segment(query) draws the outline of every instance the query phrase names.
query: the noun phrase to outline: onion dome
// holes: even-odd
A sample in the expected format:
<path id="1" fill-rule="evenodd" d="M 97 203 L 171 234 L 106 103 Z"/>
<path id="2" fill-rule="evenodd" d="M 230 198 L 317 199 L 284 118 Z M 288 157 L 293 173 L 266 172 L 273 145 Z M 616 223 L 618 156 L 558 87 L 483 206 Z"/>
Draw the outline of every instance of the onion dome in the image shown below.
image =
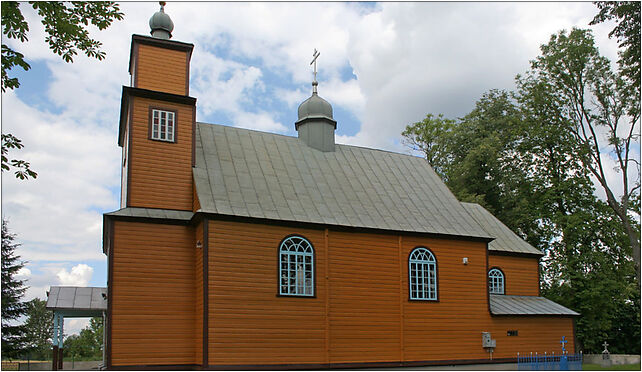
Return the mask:
<path id="1" fill-rule="evenodd" d="M 300 121 L 307 118 L 324 118 L 333 119 L 333 112 L 331 104 L 322 98 L 318 96 L 317 92 L 314 92 L 311 97 L 310 97 L 302 103 L 300 105 L 298 109 L 298 120 Z"/>
<path id="2" fill-rule="evenodd" d="M 161 6 L 159 11 L 152 16 L 149 21 L 149 25 L 151 29 L 151 35 L 156 38 L 165 39 L 171 39 L 171 33 L 174 29 L 174 25 L 170 17 L 164 12 L 164 8 L 165 2 L 158 2 Z"/>

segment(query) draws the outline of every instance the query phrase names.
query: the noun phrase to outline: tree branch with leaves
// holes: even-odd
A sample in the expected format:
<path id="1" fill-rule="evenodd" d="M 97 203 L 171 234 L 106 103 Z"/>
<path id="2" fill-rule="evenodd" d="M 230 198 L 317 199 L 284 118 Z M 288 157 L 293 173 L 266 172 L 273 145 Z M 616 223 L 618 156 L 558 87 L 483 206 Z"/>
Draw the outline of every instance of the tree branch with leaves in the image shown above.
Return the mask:
<path id="1" fill-rule="evenodd" d="M 101 60 L 105 58 L 105 52 L 101 50 L 102 43 L 90 37 L 89 30 L 90 25 L 102 30 L 110 26 L 114 20 L 123 20 L 123 14 L 115 2 L 44 2 L 32 1 L 28 2 L 2 1 L 1 6 L 2 33 L 1 64 L 2 68 L 1 81 L 1 89 L 3 93 L 8 89 L 17 89 L 20 85 L 18 78 L 10 75 L 11 70 L 18 67 L 28 71 L 31 67 L 22 53 L 16 51 L 5 43 L 8 39 L 13 39 L 23 43 L 28 41 L 29 25 L 22 13 L 22 7 L 31 6 L 40 17 L 46 34 L 45 39 L 52 51 L 60 56 L 66 62 L 73 62 L 73 58 L 80 52 L 91 58 Z M 15 168 L 15 177 L 24 180 L 37 177 L 37 173 L 30 169 L 30 163 L 24 160 L 8 158 L 9 148 L 18 150 L 24 147 L 20 139 L 8 133 L 2 133 L 2 172 Z"/>
<path id="2" fill-rule="evenodd" d="M 623 77 L 611 70 L 609 60 L 600 55 L 590 31 L 574 28 L 570 32 L 562 31 L 551 36 L 549 42 L 541 46 L 541 55 L 531 62 L 531 69 L 524 77 L 518 76 L 517 83 L 523 100 L 533 102 L 534 97 L 539 97 L 538 105 L 556 107 L 563 120 L 559 121 L 582 149 L 576 155 L 595 178 L 605 193 L 606 202 L 619 219 L 629 239 L 633 252 L 633 258 L 640 269 L 640 231 L 632 216 L 640 216 L 640 211 L 634 207 L 639 204 L 640 184 L 639 152 L 634 151 L 640 144 L 640 95 L 623 81 Z M 619 175 L 623 191 L 621 197 L 616 195 L 616 185 L 607 173 L 607 156 L 615 163 L 614 169 Z"/>

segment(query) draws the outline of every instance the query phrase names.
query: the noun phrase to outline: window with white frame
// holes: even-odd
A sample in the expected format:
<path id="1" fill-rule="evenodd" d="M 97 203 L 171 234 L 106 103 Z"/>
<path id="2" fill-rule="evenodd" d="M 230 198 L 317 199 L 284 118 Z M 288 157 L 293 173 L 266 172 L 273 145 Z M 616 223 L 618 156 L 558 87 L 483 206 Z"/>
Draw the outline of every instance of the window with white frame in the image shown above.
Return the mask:
<path id="1" fill-rule="evenodd" d="M 312 245 L 305 238 L 298 236 L 290 236 L 281 243 L 279 251 L 279 279 L 280 277 L 279 292 L 280 295 L 302 296 L 314 296 L 314 251 Z"/>
<path id="2" fill-rule="evenodd" d="M 152 109 L 151 132 L 151 139 L 165 141 L 174 142 L 175 138 L 175 112 L 156 109 Z"/>
<path id="3" fill-rule="evenodd" d="M 408 262 L 409 266 L 409 288 L 411 300 L 437 300 L 437 263 L 435 258 L 431 251 L 423 247 L 416 247 L 410 254 Z"/>
<path id="4" fill-rule="evenodd" d="M 504 275 L 501 270 L 494 268 L 488 271 L 488 279 L 489 293 L 494 294 L 505 294 L 504 285 Z"/>

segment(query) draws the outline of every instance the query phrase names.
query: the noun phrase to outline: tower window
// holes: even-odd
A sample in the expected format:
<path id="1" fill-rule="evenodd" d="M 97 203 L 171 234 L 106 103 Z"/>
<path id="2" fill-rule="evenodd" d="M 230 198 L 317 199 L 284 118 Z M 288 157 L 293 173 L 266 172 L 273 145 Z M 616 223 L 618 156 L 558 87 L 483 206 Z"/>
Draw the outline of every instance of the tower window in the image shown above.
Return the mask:
<path id="1" fill-rule="evenodd" d="M 172 111 L 168 111 L 156 109 L 151 109 L 151 117 L 150 138 L 154 140 L 173 142 L 175 141 L 175 129 L 176 113 Z"/>

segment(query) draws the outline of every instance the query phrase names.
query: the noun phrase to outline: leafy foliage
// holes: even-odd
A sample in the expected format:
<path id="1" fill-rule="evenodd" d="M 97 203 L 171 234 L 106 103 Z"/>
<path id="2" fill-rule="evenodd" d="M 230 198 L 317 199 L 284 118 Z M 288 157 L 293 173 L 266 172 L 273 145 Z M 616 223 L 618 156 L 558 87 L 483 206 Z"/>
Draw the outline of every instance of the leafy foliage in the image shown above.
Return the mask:
<path id="1" fill-rule="evenodd" d="M 541 119 L 556 125 L 577 148 L 570 155 L 579 158 L 583 167 L 595 177 L 605 193 L 607 204 L 619 219 L 633 249 L 633 258 L 640 269 L 640 234 L 639 225 L 631 221 L 630 213 L 639 215 L 640 211 L 632 209 L 640 195 L 640 163 L 635 154 L 634 148 L 640 143 L 640 97 L 624 83 L 622 76 L 611 71 L 609 60 L 599 54 L 590 31 L 574 28 L 568 33 L 564 30 L 552 35 L 548 43 L 541 46 L 541 55 L 531 62 L 531 69 L 523 76 L 517 76 L 518 91 L 523 103 Z M 613 183 L 607 175 L 605 156 L 614 160 L 624 192 L 620 198 L 616 197 Z M 555 115 L 552 119 L 545 119 L 541 113 Z M 629 178 L 633 173 L 636 177 L 632 183 Z"/>
<path id="2" fill-rule="evenodd" d="M 1 257 L 2 261 L 1 266 L 2 270 L 1 274 L 2 280 L 1 324 L 2 330 L 2 358 L 14 358 L 19 356 L 25 349 L 25 329 L 23 325 L 15 325 L 16 320 L 25 314 L 28 306 L 20 300 L 27 288 L 24 281 L 14 278 L 19 270 L 24 267 L 24 262 L 20 261 L 20 257 L 16 255 L 15 250 L 21 245 L 15 242 L 16 236 L 10 233 L 8 229 L 7 221 L 3 220 L 1 233 L 2 237 Z"/>
<path id="3" fill-rule="evenodd" d="M 45 2 L 31 1 L 27 3 L 35 9 L 40 17 L 46 34 L 45 40 L 53 52 L 61 56 L 65 62 L 73 62 L 73 58 L 80 51 L 86 55 L 101 60 L 105 58 L 105 52 L 101 50 L 101 42 L 91 38 L 88 29 L 90 24 L 102 30 L 110 26 L 114 20 L 122 20 L 123 14 L 116 3 L 112 2 Z M 16 39 L 22 42 L 28 41 L 27 34 L 29 27 L 20 9 L 22 3 L 13 1 L 4 1 L 2 5 L 2 31 L 4 36 L 9 39 Z M 27 71 L 30 67 L 23 55 L 15 51 L 2 42 L 2 91 L 19 87 L 19 82 L 17 78 L 10 78 L 8 72 L 16 65 Z"/>
<path id="4" fill-rule="evenodd" d="M 454 126 L 454 121 L 449 119 L 445 119 L 442 114 L 435 116 L 428 114 L 424 120 L 413 124 L 406 127 L 402 134 L 406 145 L 417 151 L 421 151 L 437 173 L 443 178 L 448 177 L 445 173 L 445 168 L 451 160 L 448 159 L 449 154 L 447 150 L 447 141 Z"/>
<path id="5" fill-rule="evenodd" d="M 17 77 L 10 77 L 9 72 L 15 67 L 19 67 L 26 71 L 30 69 L 29 63 L 25 60 L 25 56 L 5 44 L 7 39 L 15 39 L 21 42 L 28 42 L 29 25 L 22 14 L 21 6 L 31 6 L 39 14 L 46 34 L 45 39 L 52 51 L 60 56 L 66 62 L 73 62 L 73 58 L 80 51 L 89 57 L 101 60 L 105 58 L 105 52 L 101 50 L 102 43 L 90 37 L 89 32 L 90 25 L 102 30 L 110 26 L 114 20 L 121 20 L 124 16 L 115 2 L 77 2 L 32 1 L 28 2 L 2 1 L 1 6 L 2 41 L 1 58 L 2 73 L 0 85 L 2 92 L 20 87 L 20 83 Z M 29 162 L 17 159 L 8 160 L 7 155 L 10 148 L 21 149 L 23 145 L 19 139 L 12 135 L 2 133 L 2 172 L 7 171 L 12 167 L 16 168 L 15 176 L 23 180 L 37 177 L 37 173 L 31 170 Z"/>
<path id="6" fill-rule="evenodd" d="M 35 298 L 27 303 L 27 319 L 25 323 L 26 340 L 28 349 L 30 350 L 29 355 L 30 359 L 43 360 L 51 359 L 53 327 L 53 315 L 52 311 L 46 309 L 46 301 Z"/>
<path id="7" fill-rule="evenodd" d="M 30 169 L 30 163 L 23 160 L 15 159 L 8 160 L 9 149 L 22 149 L 24 146 L 21 141 L 21 140 L 10 134 L 2 134 L 2 172 L 9 171 L 11 167 L 15 168 L 15 177 L 24 180 L 30 178 L 37 178 L 37 173 Z"/>
<path id="8" fill-rule="evenodd" d="M 103 319 L 99 317 L 95 317 L 90 319 L 90 324 L 80 331 L 79 335 L 72 335 L 66 338 L 64 342 L 64 356 L 69 357 L 73 356 L 76 360 L 99 360 L 102 358 L 103 336 L 104 327 L 103 324 Z"/>
<path id="9" fill-rule="evenodd" d="M 609 20 L 617 19 L 618 24 L 609 34 L 609 38 L 615 36 L 619 43 L 619 47 L 624 49 L 618 53 L 619 57 L 618 63 L 623 73 L 630 81 L 633 88 L 639 91 L 641 82 L 640 80 L 641 62 L 641 45 L 640 40 L 641 36 L 641 11 L 640 13 L 641 3 L 638 1 L 599 1 L 595 3 L 600 11 L 589 24 L 594 25 Z"/>
<path id="10" fill-rule="evenodd" d="M 640 346 L 640 318 L 639 283 L 636 279 L 629 229 L 639 232 L 639 222 L 627 217 L 628 229 L 614 206 L 639 213 L 639 184 L 625 186 L 625 198 L 602 201 L 597 198 L 591 176 L 602 175 L 602 187 L 609 187 L 600 157 L 612 155 L 623 172 L 626 164 L 636 164 L 630 146 L 638 140 L 631 129 L 638 126 L 629 115 L 633 98 L 621 89 L 621 77 L 610 71 L 608 61 L 599 55 L 588 31 L 574 30 L 569 34 L 562 32 L 552 36 L 526 75 L 517 77 L 517 92 L 509 92 L 493 90 L 483 95 L 469 114 L 455 121 L 429 114 L 426 120 L 408 126 L 403 134 L 409 147 L 423 152 L 459 200 L 479 203 L 529 243 L 545 252 L 541 281 L 542 291 L 545 296 L 580 313 L 577 323 L 577 337 L 586 352 L 601 352 L 601 342 L 608 341 L 613 352 L 638 354 Z M 607 144 L 601 145 L 598 131 L 609 134 Z M 604 155 L 598 151 L 611 146 Z"/>

